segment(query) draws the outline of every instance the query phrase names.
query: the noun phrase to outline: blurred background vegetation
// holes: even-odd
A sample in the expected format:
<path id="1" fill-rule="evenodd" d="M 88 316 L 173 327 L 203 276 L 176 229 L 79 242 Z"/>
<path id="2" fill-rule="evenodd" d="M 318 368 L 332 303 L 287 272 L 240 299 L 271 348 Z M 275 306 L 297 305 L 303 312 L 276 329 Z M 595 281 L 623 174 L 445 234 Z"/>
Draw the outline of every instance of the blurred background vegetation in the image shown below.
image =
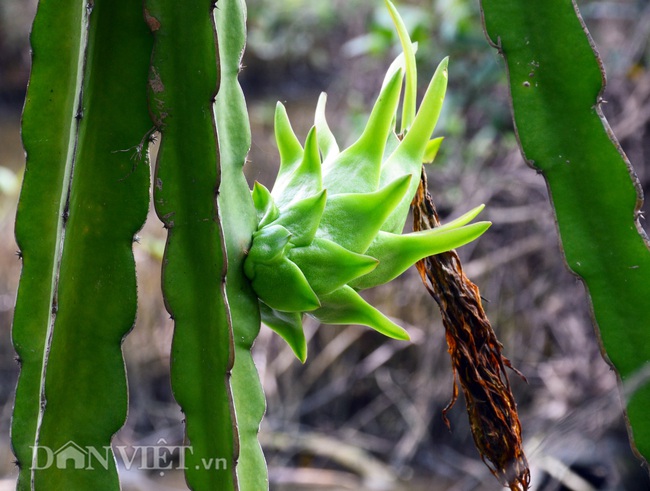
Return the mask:
<path id="1" fill-rule="evenodd" d="M 478 0 L 405 0 L 397 4 L 414 40 L 418 42 L 419 81 L 424 85 L 443 56 L 450 55 L 450 88 L 436 135 L 447 137 L 435 164 L 428 168 L 430 190 L 444 220 L 483 202 L 488 204 L 483 216 L 495 223 L 483 239 L 460 250 L 466 273 L 481 289 L 491 321 L 504 346 L 504 354 L 527 376 L 527 384 L 513 374 L 511 380 L 517 397 L 535 490 L 589 490 L 648 491 L 650 482 L 629 449 L 616 377 L 602 358 L 583 285 L 564 268 L 544 180 L 522 162 L 513 131 L 503 62 L 483 36 Z M 452 379 L 442 324 L 435 304 L 413 270 L 398 280 L 367 294 L 380 309 L 411 328 L 412 344 L 387 340 L 366 328 L 307 325 L 310 357 L 303 367 L 278 337 L 263 329 L 254 351 L 269 405 L 260 436 L 270 465 L 272 490 L 343 489 L 499 490 L 474 448 L 461 398 L 450 414 L 451 432 L 444 425 L 440 414 L 452 395 Z M 398 44 L 389 18 L 380 0 L 332 0 L 328 2 L 248 0 L 249 38 L 242 76 L 253 128 L 253 142 L 246 170 L 248 178 L 270 185 L 279 164 L 271 127 L 276 100 L 284 101 L 301 141 L 308 131 L 319 92 L 328 92 L 328 119 L 340 143 L 349 144 L 358 134 Z M 11 317 L 20 270 L 12 228 L 24 164 L 18 123 L 29 71 L 28 33 L 37 0 L 1 0 L 0 5 L 0 478 L 0 489 L 11 489 L 14 471 L 8 433 L 17 368 L 10 340 Z M 117 445 L 148 445 L 164 438 L 169 445 L 182 443 L 182 416 L 170 392 L 168 373 L 171 325 L 160 295 L 160 259 L 165 233 L 152 213 L 135 248 L 139 280 L 139 310 L 137 323 L 124 346 L 129 379 L 131 408 L 125 427 L 116 436 Z M 608 69 L 605 113 L 646 190 L 649 186 L 647 131 L 650 127 L 650 4 L 647 0 L 585 1 L 577 2 Z M 125 490 L 184 489 L 183 477 L 174 472 L 163 475 L 133 469 L 123 474 Z"/>

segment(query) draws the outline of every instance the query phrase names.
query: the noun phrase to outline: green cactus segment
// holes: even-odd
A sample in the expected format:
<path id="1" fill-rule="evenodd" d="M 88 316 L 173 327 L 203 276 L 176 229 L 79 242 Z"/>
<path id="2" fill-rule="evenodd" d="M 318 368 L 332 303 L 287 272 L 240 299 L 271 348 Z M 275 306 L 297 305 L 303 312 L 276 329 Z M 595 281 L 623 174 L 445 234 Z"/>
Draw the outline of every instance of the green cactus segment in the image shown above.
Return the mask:
<path id="1" fill-rule="evenodd" d="M 222 177 L 218 200 L 227 250 L 228 262 L 226 289 L 230 309 L 235 348 L 235 359 L 231 379 L 231 384 L 239 438 L 239 457 L 236 470 L 239 488 L 243 491 L 257 491 L 269 488 L 265 461 L 257 436 L 265 408 L 264 395 L 250 350 L 260 330 L 260 306 L 258 298 L 245 275 L 243 265 L 246 252 L 251 246 L 251 239 L 258 225 L 256 208 L 242 170 L 250 145 L 250 130 L 244 97 L 237 79 L 245 43 L 245 3 L 241 0 L 219 0 L 214 12 L 217 28 L 221 79 L 214 110 L 217 126 Z M 298 166 L 302 158 L 302 150 L 296 140 L 289 139 L 283 150 L 293 157 L 286 157 Z"/>
<path id="2" fill-rule="evenodd" d="M 13 322 L 12 339 L 21 368 L 16 392 L 11 431 L 12 447 L 19 465 L 18 491 L 31 489 L 32 446 L 36 444 L 37 428 L 41 406 L 42 377 L 56 287 L 56 280 L 65 209 L 78 122 L 75 118 L 79 105 L 87 24 L 84 6 L 74 0 L 56 3 L 42 2 L 38 7 L 31 34 L 32 68 L 22 120 L 22 136 L 27 158 L 27 164 L 17 214 L 15 232 L 23 263 Z"/>
<path id="3" fill-rule="evenodd" d="M 40 3 L 32 34 L 34 60 L 23 121 L 23 136 L 29 160 L 16 225 L 17 238 L 25 262 L 17 301 L 13 337 L 23 367 L 17 391 L 13 423 L 13 445 L 21 468 L 17 489 L 119 489 L 115 460 L 110 450 L 111 437 L 125 421 L 127 402 L 126 380 L 120 343 L 134 322 L 137 301 L 132 241 L 147 215 L 149 174 L 146 147 L 151 126 L 146 101 L 147 68 L 152 42 L 142 18 L 141 6 L 124 1 L 89 4 L 81 2 Z M 84 469 L 58 468 L 47 456 L 71 443 L 102 460 L 92 473 Z M 143 67 L 125 74 L 123 66 Z"/>
<path id="4" fill-rule="evenodd" d="M 354 289 L 349 286 L 345 286 L 321 298 L 323 307 L 307 314 L 324 323 L 331 324 L 358 324 L 368 326 L 388 337 L 400 340 L 409 340 L 410 338 L 407 332 L 365 301 Z"/>
<path id="5" fill-rule="evenodd" d="M 149 81 L 149 96 L 151 111 L 161 133 L 161 139 L 154 184 L 154 200 L 156 212 L 169 231 L 163 263 L 163 291 L 167 308 L 174 319 L 174 331 L 171 356 L 171 377 L 173 393 L 184 414 L 186 443 L 190 448 L 185 454 L 186 481 L 191 490 L 235 490 L 236 434 L 228 377 L 232 366 L 233 348 L 224 291 L 225 259 L 218 211 L 215 202 L 219 179 L 215 126 L 211 104 L 218 85 L 217 57 L 211 1 L 182 3 L 166 0 L 146 0 L 145 16 L 155 38 Z M 206 465 L 207 462 L 220 462 L 220 466 Z"/>
<path id="6" fill-rule="evenodd" d="M 377 189 L 379 182 L 381 163 L 383 158 L 385 145 L 392 127 L 392 121 L 398 105 L 403 75 L 402 71 L 398 70 L 384 88 L 376 102 L 365 129 L 359 139 L 347 149 L 338 154 L 335 158 L 324 162 L 323 167 L 323 184 L 330 195 L 345 193 L 367 193 Z"/>
<path id="7" fill-rule="evenodd" d="M 650 295 L 650 254 L 636 218 L 640 205 L 639 184 L 602 115 L 599 104 L 604 78 L 600 61 L 594 52 L 591 41 L 572 1 L 521 2 L 508 0 L 482 0 L 485 27 L 489 38 L 503 54 L 507 64 L 515 124 L 523 152 L 528 162 L 541 171 L 547 180 L 556 216 L 563 249 L 569 267 L 584 280 L 590 294 L 594 316 L 607 357 L 616 368 L 624 383 L 645 366 L 650 358 L 650 330 L 648 326 L 647 306 Z M 650 386 L 646 384 L 632 395 L 627 406 L 627 415 L 637 449 L 646 459 L 650 458 Z"/>

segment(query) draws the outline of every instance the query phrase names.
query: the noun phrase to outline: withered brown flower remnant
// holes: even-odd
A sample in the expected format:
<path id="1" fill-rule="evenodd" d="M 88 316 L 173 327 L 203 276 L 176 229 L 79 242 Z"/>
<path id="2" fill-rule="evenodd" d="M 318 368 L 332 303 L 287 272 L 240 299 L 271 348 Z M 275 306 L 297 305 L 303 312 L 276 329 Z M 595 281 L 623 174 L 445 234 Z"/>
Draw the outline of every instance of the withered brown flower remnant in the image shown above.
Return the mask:
<path id="1" fill-rule="evenodd" d="M 440 308 L 454 374 L 453 392 L 451 400 L 443 412 L 444 421 L 449 425 L 446 413 L 454 404 L 458 396 L 457 375 L 464 394 L 473 438 L 484 462 L 499 481 L 513 491 L 525 491 L 529 488 L 530 474 L 521 439 L 521 427 L 509 380 L 505 368 L 507 366 L 523 377 L 502 354 L 502 346 L 498 340 L 484 311 L 478 287 L 465 276 L 458 256 L 454 250 L 425 258 L 416 265 L 425 286 Z M 426 176 L 423 170 L 419 189 L 413 201 L 414 221 L 414 230 L 428 230 L 440 225 L 436 208 L 427 190 Z"/>

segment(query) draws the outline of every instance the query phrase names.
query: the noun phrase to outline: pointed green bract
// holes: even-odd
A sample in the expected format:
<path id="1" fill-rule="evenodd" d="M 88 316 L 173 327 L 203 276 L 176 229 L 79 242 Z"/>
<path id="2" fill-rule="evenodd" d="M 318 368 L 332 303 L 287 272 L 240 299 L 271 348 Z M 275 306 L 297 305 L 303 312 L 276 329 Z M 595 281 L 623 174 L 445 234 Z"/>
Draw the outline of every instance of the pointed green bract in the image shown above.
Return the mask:
<path id="1" fill-rule="evenodd" d="M 261 227 L 262 226 L 266 225 L 277 219 L 279 215 L 279 211 L 272 197 L 270 192 L 266 187 L 255 181 L 252 196 L 254 204 L 257 213 L 257 217 Z"/>
<path id="2" fill-rule="evenodd" d="M 281 260 L 284 256 L 285 250 L 289 243 L 292 234 L 285 228 L 280 225 L 273 224 L 273 225 L 262 228 L 253 235 L 253 242 L 248 255 L 248 260 L 245 266 L 246 273 L 251 279 L 255 278 L 254 269 L 256 265 L 269 265 Z"/>
<path id="3" fill-rule="evenodd" d="M 303 363 L 307 360 L 307 344 L 302 324 L 302 314 L 295 312 L 285 312 L 277 311 L 260 301 L 260 309 L 262 322 L 269 327 L 284 339 L 290 347 L 298 359 Z"/>
<path id="4" fill-rule="evenodd" d="M 343 151 L 323 166 L 323 184 L 330 195 L 345 193 L 355 193 L 370 192 L 376 190 L 379 183 L 381 164 L 387 139 L 392 127 L 392 122 L 399 100 L 403 72 L 398 70 L 383 89 L 374 107 L 364 131 L 359 139 L 347 149 Z"/>
<path id="5" fill-rule="evenodd" d="M 281 180 L 285 172 L 289 170 L 302 159 L 302 146 L 296 135 L 293 131 L 287 110 L 281 102 L 278 102 L 275 108 L 275 140 L 278 146 L 278 150 L 280 153 L 280 169 L 277 178 Z"/>
<path id="6" fill-rule="evenodd" d="M 418 186 L 421 167 L 428 142 L 434 129 L 441 111 L 447 85 L 448 76 L 447 71 L 448 60 L 446 57 L 438 66 L 428 87 L 412 126 L 398 146 L 382 166 L 381 182 L 386 183 L 403 174 L 410 174 L 413 178 L 406 196 L 393 212 L 382 228 L 382 230 L 394 233 L 398 233 L 403 229 L 412 198 Z"/>
<path id="7" fill-rule="evenodd" d="M 365 301 L 355 290 L 347 285 L 327 295 L 322 297 L 323 306 L 319 309 L 308 314 L 324 323 L 333 324 L 355 324 L 366 325 L 388 337 L 401 340 L 406 340 L 410 339 L 407 332 Z"/>
<path id="8" fill-rule="evenodd" d="M 317 232 L 318 227 L 325 209 L 327 195 L 325 189 L 312 196 L 291 204 L 273 224 L 282 225 L 292 234 L 291 243 L 297 247 L 301 247 L 309 245 L 313 240 Z"/>
<path id="9" fill-rule="evenodd" d="M 341 194 L 330 197 L 326 205 L 317 235 L 334 241 L 354 252 L 364 253 L 389 215 L 403 198 L 408 189 L 411 178 L 407 175 L 396 180 L 378 191 L 361 194 Z"/>
<path id="10" fill-rule="evenodd" d="M 486 205 L 481 204 L 457 218 L 452 221 L 438 227 L 436 227 L 436 230 L 445 230 L 460 227 L 468 224 L 482 212 Z"/>
<path id="11" fill-rule="evenodd" d="M 319 148 L 322 153 L 323 162 L 336 158 L 340 151 L 334 135 L 332 133 L 326 120 L 325 109 L 327 97 L 327 93 L 321 93 L 319 97 L 316 109 L 314 123 L 317 133 L 318 144 Z"/>
<path id="12" fill-rule="evenodd" d="M 390 281 L 400 275 L 416 262 L 426 257 L 434 255 L 460 247 L 474 240 L 484 233 L 491 226 L 490 222 L 478 222 L 466 226 L 448 229 L 436 228 L 429 230 L 402 235 L 380 232 L 375 240 L 368 249 L 367 254 L 378 259 L 379 265 L 374 271 L 349 284 L 354 287 L 360 289 L 370 288 Z"/>
<path id="13" fill-rule="evenodd" d="M 303 156 L 303 148 L 293 130 L 284 105 L 278 102 L 276 106 L 274 125 L 276 142 L 280 156 L 280 166 L 276 180 L 275 187 L 279 193 L 283 187 L 284 180 L 288 178 L 299 164 Z"/>
<path id="14" fill-rule="evenodd" d="M 281 311 L 296 312 L 312 310 L 320 305 L 317 297 L 300 268 L 287 258 L 287 253 L 291 248 L 290 240 L 293 236 L 286 228 L 278 224 L 262 228 L 253 235 L 253 242 L 244 266 L 244 270 L 257 294 L 264 302 L 273 308 Z"/>
<path id="15" fill-rule="evenodd" d="M 444 58 L 437 67 L 427 89 L 412 125 L 409 131 L 404 137 L 400 146 L 400 157 L 404 158 L 409 157 L 413 159 L 420 159 L 431 135 L 437 123 L 443 104 L 448 82 L 448 58 Z M 385 167 L 390 168 L 388 162 Z"/>
<path id="16" fill-rule="evenodd" d="M 416 111 L 417 77 L 415 51 L 412 44 L 406 27 L 395 7 L 390 0 L 384 0 L 388 9 L 397 31 L 403 51 L 406 79 L 401 126 L 401 133 L 406 135 L 413 121 Z"/>
<path id="17" fill-rule="evenodd" d="M 281 209 L 290 203 L 313 195 L 322 191 L 322 176 L 320 155 L 317 141 L 315 128 L 311 128 L 305 143 L 305 147 L 301 161 L 284 179 L 283 185 L 279 186 L 274 186 L 272 193 L 278 207 Z"/>
<path id="18" fill-rule="evenodd" d="M 304 312 L 314 310 L 320 306 L 320 301 L 304 274 L 298 266 L 286 257 L 280 257 L 278 261 L 266 264 L 259 264 L 254 267 L 251 279 L 252 285 L 259 297 L 267 304 L 276 310 L 288 312 Z"/>
<path id="19" fill-rule="evenodd" d="M 376 258 L 365 255 L 357 254 L 329 240 L 316 238 L 308 247 L 294 248 L 289 253 L 289 257 L 304 272 L 307 279 L 314 292 L 319 295 L 326 294 L 345 285 L 356 278 L 367 274 L 376 268 L 378 263 Z"/>
<path id="20" fill-rule="evenodd" d="M 386 73 L 382 83 L 381 90 L 383 90 L 395 73 L 401 68 L 405 73 L 406 71 L 405 53 L 403 51 L 395 58 L 389 67 Z M 418 43 L 413 41 L 412 46 L 413 52 L 416 53 L 418 48 Z"/>
<path id="21" fill-rule="evenodd" d="M 437 155 L 443 141 L 444 137 L 440 137 L 429 140 L 426 145 L 425 152 L 423 158 L 423 163 L 428 164 L 432 163 Z"/>

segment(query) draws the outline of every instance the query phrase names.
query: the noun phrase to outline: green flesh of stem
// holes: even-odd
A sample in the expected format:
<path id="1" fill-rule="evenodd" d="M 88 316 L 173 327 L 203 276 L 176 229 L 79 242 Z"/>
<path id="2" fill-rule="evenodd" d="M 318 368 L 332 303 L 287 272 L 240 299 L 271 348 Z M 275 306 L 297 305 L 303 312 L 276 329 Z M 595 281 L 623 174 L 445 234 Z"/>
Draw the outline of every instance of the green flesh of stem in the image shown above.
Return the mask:
<path id="1" fill-rule="evenodd" d="M 215 11 L 221 72 L 221 80 L 215 106 L 215 113 L 221 161 L 222 181 L 218 199 L 226 243 L 228 260 L 227 283 L 227 296 L 230 309 L 235 349 L 235 360 L 231 381 L 239 439 L 239 458 L 237 468 L 239 487 L 242 491 L 256 491 L 268 488 L 268 480 L 265 460 L 257 438 L 260 423 L 265 410 L 264 395 L 250 351 L 260 328 L 260 316 L 258 299 L 244 273 L 243 266 L 245 251 L 249 249 L 252 236 L 257 227 L 256 212 L 248 185 L 242 171 L 250 145 L 250 132 L 245 100 L 237 78 L 245 42 L 245 3 L 241 0 L 220 0 Z"/>
<path id="2" fill-rule="evenodd" d="M 149 79 L 149 102 L 154 119 L 161 133 L 161 140 L 154 183 L 154 202 L 157 213 L 168 231 L 163 266 L 163 291 L 167 308 L 174 319 L 174 331 L 171 356 L 171 378 L 173 393 L 184 414 L 186 442 L 192 451 L 184 451 L 186 481 L 191 490 L 235 490 L 236 432 L 230 393 L 229 378 L 233 356 L 232 337 L 225 298 L 225 255 L 216 198 L 220 178 L 218 165 L 216 129 L 212 109 L 212 103 L 218 82 L 215 28 L 209 0 L 187 4 L 166 0 L 146 0 L 146 18 L 155 38 L 154 51 Z M 220 463 L 206 466 L 206 462 Z"/>
<path id="3" fill-rule="evenodd" d="M 16 234 L 24 260 L 12 337 L 23 366 L 17 391 L 12 430 L 13 446 L 21 468 L 17 489 L 119 489 L 115 460 L 110 449 L 111 436 L 120 428 L 126 418 L 127 394 L 121 342 L 134 323 L 136 304 L 135 266 L 132 251 L 133 238 L 147 215 L 149 173 L 146 147 L 152 126 L 146 104 L 147 67 L 151 51 L 151 37 L 143 20 L 141 6 L 123 0 L 87 5 L 81 2 L 40 3 L 32 34 L 34 62 L 23 120 L 23 137 L 29 160 L 17 217 Z M 93 471 L 45 465 L 43 453 L 28 448 L 35 445 L 54 452 L 71 443 L 95 455 L 102 463 Z M 141 67 L 124 73 L 123 66 Z"/>
<path id="4" fill-rule="evenodd" d="M 639 184 L 601 112 L 600 97 L 604 84 L 602 68 L 574 2 L 567 0 L 536 2 L 519 2 L 507 0 L 482 0 L 482 7 L 486 31 L 490 40 L 503 53 L 507 65 L 515 124 L 522 150 L 529 164 L 540 170 L 547 181 L 556 215 L 562 246 L 568 266 L 583 279 L 590 295 L 593 313 L 607 357 L 615 367 L 624 383 L 642 369 L 650 358 L 650 331 L 647 320 L 647 301 L 650 296 L 650 255 L 646 241 L 639 233 L 637 215 L 640 205 Z M 650 386 L 646 384 L 631 396 L 627 408 L 630 429 L 638 450 L 647 460 L 650 456 L 650 420 L 647 415 L 650 404 Z"/>

